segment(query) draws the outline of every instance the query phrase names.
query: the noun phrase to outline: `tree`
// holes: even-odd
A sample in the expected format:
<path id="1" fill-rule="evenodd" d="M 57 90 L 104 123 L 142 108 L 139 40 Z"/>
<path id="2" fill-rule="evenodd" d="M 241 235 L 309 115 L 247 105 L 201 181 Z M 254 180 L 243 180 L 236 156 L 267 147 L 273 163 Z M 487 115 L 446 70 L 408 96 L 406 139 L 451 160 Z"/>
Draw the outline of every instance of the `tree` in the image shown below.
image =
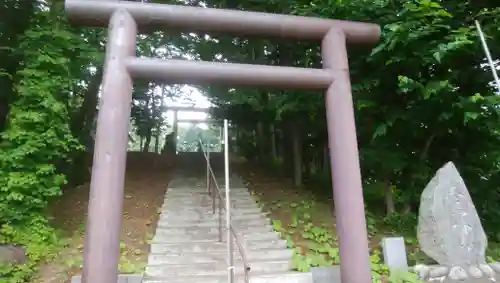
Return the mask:
<path id="1" fill-rule="evenodd" d="M 485 69 L 485 60 L 472 20 L 479 17 L 491 43 L 493 55 L 498 53 L 498 10 L 492 2 L 428 1 L 341 1 L 334 4 L 322 1 L 260 2 L 226 1 L 205 1 L 207 7 L 224 8 L 359 20 L 371 20 L 383 26 L 382 41 L 371 51 L 365 48 L 350 48 L 350 68 L 355 99 L 357 123 L 366 194 L 373 197 L 373 202 L 384 202 L 388 214 L 415 212 L 421 190 L 434 171 L 448 160 L 458 163 L 471 188 L 472 194 L 488 204 L 493 199 L 487 187 L 497 184 L 498 159 L 497 148 L 498 99 L 491 87 L 491 76 Z M 296 185 L 301 185 L 303 177 L 309 180 L 319 174 L 329 175 L 324 104 L 320 94 L 299 92 L 277 92 L 268 90 L 238 89 L 210 86 L 200 88 L 209 95 L 215 107 L 213 115 L 219 118 L 228 118 L 236 128 L 240 152 L 250 159 L 287 165 L 295 164 L 283 170 L 294 176 Z M 300 43 L 294 45 L 278 40 L 247 39 L 197 34 L 181 35 L 175 40 L 177 48 L 195 58 L 207 60 L 321 68 L 318 44 Z M 494 221 L 496 213 L 491 218 L 484 213 L 487 222 Z"/>

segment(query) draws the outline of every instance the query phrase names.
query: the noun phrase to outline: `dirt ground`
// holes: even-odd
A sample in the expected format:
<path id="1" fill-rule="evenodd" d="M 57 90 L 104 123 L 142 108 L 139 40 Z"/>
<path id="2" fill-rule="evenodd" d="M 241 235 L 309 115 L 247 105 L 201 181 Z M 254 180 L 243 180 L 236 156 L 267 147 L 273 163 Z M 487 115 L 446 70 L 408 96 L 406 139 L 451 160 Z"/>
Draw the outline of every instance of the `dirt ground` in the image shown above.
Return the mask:
<path id="1" fill-rule="evenodd" d="M 159 208 L 162 204 L 166 188 L 170 177 L 171 163 L 152 154 L 134 153 L 129 153 L 126 178 L 122 234 L 120 268 L 120 273 L 139 273 L 143 271 L 147 262 L 147 257 L 149 250 L 149 241 L 153 235 L 159 213 Z M 38 283 L 63 283 L 70 282 L 71 276 L 80 274 L 83 260 L 83 240 L 88 202 L 89 184 L 66 190 L 62 198 L 52 205 L 50 210 L 54 226 L 62 231 L 65 246 L 58 254 L 56 262 L 48 263 L 41 266 L 38 279 L 33 282 Z"/>

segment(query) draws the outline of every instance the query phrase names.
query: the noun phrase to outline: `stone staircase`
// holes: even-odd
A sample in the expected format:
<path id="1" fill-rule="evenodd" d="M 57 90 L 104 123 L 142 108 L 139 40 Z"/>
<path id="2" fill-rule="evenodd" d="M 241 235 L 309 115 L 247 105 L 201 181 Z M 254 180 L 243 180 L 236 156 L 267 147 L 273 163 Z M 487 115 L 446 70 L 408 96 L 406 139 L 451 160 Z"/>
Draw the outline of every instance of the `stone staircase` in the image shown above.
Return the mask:
<path id="1" fill-rule="evenodd" d="M 212 200 L 205 187 L 205 181 L 201 178 L 192 178 L 180 177 L 169 184 L 156 232 L 152 242 L 148 263 L 143 281 L 145 283 L 227 283 L 227 250 L 225 222 L 225 211 L 222 211 L 223 242 L 219 242 L 219 209 L 214 215 L 212 209 Z M 312 273 L 301 273 L 290 271 L 293 251 L 286 247 L 286 242 L 280 238 L 279 234 L 273 231 L 270 221 L 260 209 L 246 188 L 237 181 L 231 184 L 232 220 L 233 226 L 239 235 L 250 267 L 249 278 L 249 283 L 312 283 Z M 244 283 L 244 267 L 238 247 L 233 239 L 235 266 L 235 282 Z M 219 180 L 219 184 L 224 184 L 223 180 Z"/>

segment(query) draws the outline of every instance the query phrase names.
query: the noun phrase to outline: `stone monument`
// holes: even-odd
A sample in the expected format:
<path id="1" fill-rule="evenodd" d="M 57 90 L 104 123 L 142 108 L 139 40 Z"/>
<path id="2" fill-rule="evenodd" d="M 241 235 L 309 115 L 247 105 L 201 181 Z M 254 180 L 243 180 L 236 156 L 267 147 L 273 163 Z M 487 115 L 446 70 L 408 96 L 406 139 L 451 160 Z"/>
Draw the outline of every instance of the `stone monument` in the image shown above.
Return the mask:
<path id="1" fill-rule="evenodd" d="M 437 262 L 439 266 L 430 266 L 418 265 L 413 268 L 423 280 L 434 280 L 461 281 L 469 279 L 488 279 L 495 282 L 495 272 L 500 272 L 499 263 L 487 264 L 485 253 L 487 246 L 487 238 L 476 210 L 465 184 L 453 162 L 449 162 L 437 171 L 422 193 L 419 214 L 417 237 L 422 250 L 430 257 Z"/>

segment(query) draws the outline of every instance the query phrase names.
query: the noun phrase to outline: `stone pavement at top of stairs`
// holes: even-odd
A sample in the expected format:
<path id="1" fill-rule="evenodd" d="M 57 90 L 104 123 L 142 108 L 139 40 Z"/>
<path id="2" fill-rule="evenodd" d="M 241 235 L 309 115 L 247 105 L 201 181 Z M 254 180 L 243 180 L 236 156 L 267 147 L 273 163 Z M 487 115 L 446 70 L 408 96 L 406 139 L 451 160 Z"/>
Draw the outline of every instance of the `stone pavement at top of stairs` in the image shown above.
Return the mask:
<path id="1" fill-rule="evenodd" d="M 214 214 L 212 198 L 208 195 L 205 184 L 205 178 L 185 178 L 179 177 L 170 181 L 162 208 L 156 232 L 152 242 L 146 271 L 143 279 L 144 283 L 228 283 L 227 246 L 227 232 L 225 228 L 226 214 L 224 210 L 219 210 L 218 200 Z M 232 212 L 232 223 L 250 266 L 249 283 L 312 283 L 312 273 L 302 273 L 291 271 L 293 250 L 286 247 L 286 242 L 274 231 L 266 214 L 262 212 L 240 179 L 232 176 L 230 187 L 231 208 Z M 241 254 L 233 238 L 234 256 L 235 283 L 244 283 L 244 269 Z M 223 195 L 224 193 L 224 179 L 217 179 Z M 222 242 L 219 241 L 219 231 L 222 231 Z M 219 223 L 219 211 L 222 219 Z"/>

